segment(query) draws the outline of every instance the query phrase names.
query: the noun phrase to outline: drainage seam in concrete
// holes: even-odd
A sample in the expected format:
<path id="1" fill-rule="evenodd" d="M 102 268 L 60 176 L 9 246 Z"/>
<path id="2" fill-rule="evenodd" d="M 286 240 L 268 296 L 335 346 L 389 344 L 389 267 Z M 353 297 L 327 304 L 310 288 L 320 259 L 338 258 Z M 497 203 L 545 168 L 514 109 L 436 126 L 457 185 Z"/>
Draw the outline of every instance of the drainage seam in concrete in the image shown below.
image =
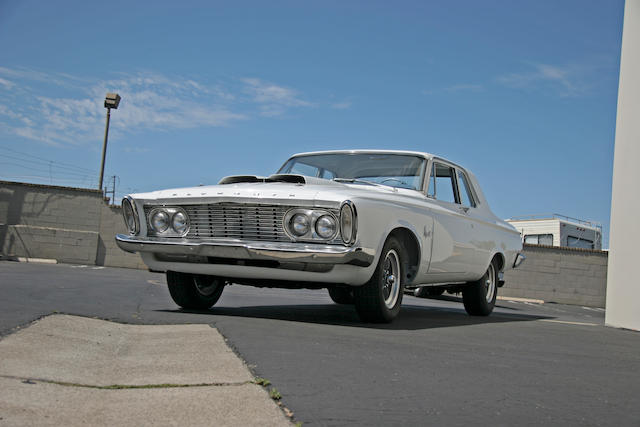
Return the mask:
<path id="1" fill-rule="evenodd" d="M 34 384 L 38 382 L 68 387 L 86 388 L 104 390 L 144 389 L 169 388 L 209 387 L 243 386 L 249 384 L 257 384 L 253 381 L 235 382 L 209 383 L 187 384 L 173 384 L 169 383 L 159 384 L 137 385 L 125 385 L 117 384 L 102 386 L 66 382 L 35 378 L 20 377 L 7 375 L 0 375 L 0 378 L 19 380 L 26 384 Z"/>

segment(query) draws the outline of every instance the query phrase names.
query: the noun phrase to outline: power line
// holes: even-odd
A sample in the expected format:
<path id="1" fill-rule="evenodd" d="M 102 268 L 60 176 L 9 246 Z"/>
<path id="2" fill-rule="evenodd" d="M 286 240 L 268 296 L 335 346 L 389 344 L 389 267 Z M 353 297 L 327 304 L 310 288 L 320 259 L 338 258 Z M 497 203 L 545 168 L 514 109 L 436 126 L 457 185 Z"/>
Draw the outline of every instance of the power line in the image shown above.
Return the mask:
<path id="1" fill-rule="evenodd" d="M 10 159 L 21 162 L 25 162 L 41 166 L 47 167 L 47 169 L 37 168 L 27 166 L 22 164 L 9 162 L 0 162 L 3 164 L 19 167 L 32 170 L 45 171 L 52 172 L 53 168 L 60 169 L 61 167 L 54 164 L 45 164 L 35 161 L 17 158 L 10 156 L 5 155 L 0 153 L 0 158 Z M 71 169 L 64 169 L 60 170 L 56 170 L 55 173 L 61 174 L 83 176 L 95 176 L 95 172 L 87 172 L 75 171 Z"/>
<path id="2" fill-rule="evenodd" d="M 96 172 L 93 170 L 81 167 L 71 164 L 62 162 L 54 161 L 41 157 L 15 150 L 4 147 L 0 147 L 1 150 L 9 151 L 13 153 L 39 160 L 47 164 L 52 163 L 56 165 L 61 168 L 74 169 L 81 171 L 92 173 Z M 31 161 L 26 159 L 21 159 L 24 161 Z"/>

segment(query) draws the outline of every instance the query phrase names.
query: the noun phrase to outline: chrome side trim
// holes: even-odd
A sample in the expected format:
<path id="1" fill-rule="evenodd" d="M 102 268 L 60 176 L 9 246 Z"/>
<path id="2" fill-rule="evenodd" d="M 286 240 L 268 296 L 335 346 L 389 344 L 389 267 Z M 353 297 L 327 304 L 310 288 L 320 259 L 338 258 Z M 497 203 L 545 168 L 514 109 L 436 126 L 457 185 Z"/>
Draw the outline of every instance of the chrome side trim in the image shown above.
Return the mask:
<path id="1" fill-rule="evenodd" d="M 153 237 L 138 237 L 119 234 L 115 236 L 117 245 L 123 250 L 129 252 L 140 252 L 179 255 L 193 255 L 250 260 L 270 260 L 282 262 L 298 262 L 328 264 L 347 264 L 366 267 L 372 265 L 375 255 L 375 250 L 366 248 L 319 244 L 285 243 L 247 242 L 228 240 L 221 240 L 177 239 Z"/>
<path id="2" fill-rule="evenodd" d="M 518 253 L 515 259 L 513 266 L 513 268 L 517 268 L 519 266 L 526 260 L 526 256 L 522 253 Z"/>

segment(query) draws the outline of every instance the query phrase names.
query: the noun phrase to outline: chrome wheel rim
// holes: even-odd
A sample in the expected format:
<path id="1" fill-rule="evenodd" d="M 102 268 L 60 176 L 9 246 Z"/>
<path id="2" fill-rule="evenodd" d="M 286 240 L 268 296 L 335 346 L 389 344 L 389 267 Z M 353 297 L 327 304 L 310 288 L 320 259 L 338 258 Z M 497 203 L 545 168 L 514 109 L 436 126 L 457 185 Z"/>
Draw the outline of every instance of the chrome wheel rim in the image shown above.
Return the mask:
<path id="1" fill-rule="evenodd" d="M 495 268 L 492 262 L 487 271 L 484 284 L 485 290 L 486 302 L 491 303 L 492 302 L 496 291 L 496 279 Z"/>
<path id="2" fill-rule="evenodd" d="M 399 291 L 401 283 L 400 278 L 401 275 L 399 257 L 395 250 L 391 249 L 388 252 L 383 263 L 382 282 L 382 290 L 385 306 L 389 309 L 393 309 L 397 302 L 399 295 Z"/>
<path id="3" fill-rule="evenodd" d="M 196 290 L 199 294 L 206 297 L 210 296 L 214 294 L 218 287 L 218 280 L 205 281 L 194 276 L 194 282 Z"/>

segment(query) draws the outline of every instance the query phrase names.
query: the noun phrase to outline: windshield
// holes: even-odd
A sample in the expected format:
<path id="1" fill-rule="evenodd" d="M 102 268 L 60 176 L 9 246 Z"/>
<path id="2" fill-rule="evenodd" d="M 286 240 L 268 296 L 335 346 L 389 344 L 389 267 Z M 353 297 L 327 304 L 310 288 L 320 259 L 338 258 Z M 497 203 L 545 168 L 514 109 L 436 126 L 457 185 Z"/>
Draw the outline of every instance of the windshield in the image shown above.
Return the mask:
<path id="1" fill-rule="evenodd" d="M 330 154 L 313 154 L 291 158 L 279 169 L 278 174 L 296 174 L 339 181 L 346 180 L 357 184 L 361 181 L 401 188 L 416 190 L 422 190 L 424 176 L 426 168 L 426 160 L 420 156 L 386 153 L 334 153 Z"/>

